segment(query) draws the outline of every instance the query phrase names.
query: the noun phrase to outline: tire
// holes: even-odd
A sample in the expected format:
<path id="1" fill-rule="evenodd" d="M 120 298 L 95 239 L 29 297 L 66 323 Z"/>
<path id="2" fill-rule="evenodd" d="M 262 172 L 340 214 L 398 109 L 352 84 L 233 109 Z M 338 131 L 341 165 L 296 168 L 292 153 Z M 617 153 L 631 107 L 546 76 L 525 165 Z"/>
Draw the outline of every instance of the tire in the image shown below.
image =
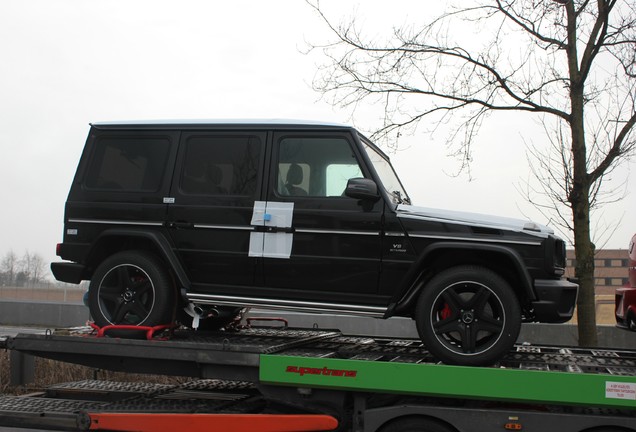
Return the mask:
<path id="1" fill-rule="evenodd" d="M 95 323 L 100 327 L 114 324 L 144 326 L 153 326 L 172 323 L 175 304 L 175 292 L 172 280 L 166 268 L 157 257 L 145 251 L 126 251 L 112 255 L 100 264 L 93 275 L 89 286 L 88 297 L 89 309 Z M 117 332 L 117 336 L 126 336 L 121 332 Z"/>
<path id="2" fill-rule="evenodd" d="M 442 422 L 435 419 L 422 416 L 408 416 L 410 417 L 399 418 L 391 421 L 381 427 L 377 432 L 456 432 L 456 429 Z"/>
<path id="3" fill-rule="evenodd" d="M 419 335 L 431 354 L 443 362 L 449 364 L 475 366 L 491 365 L 508 353 L 516 341 L 521 328 L 521 310 L 515 294 L 507 282 L 496 273 L 483 267 L 466 265 L 448 269 L 435 276 L 423 287 L 415 311 L 415 319 Z"/>

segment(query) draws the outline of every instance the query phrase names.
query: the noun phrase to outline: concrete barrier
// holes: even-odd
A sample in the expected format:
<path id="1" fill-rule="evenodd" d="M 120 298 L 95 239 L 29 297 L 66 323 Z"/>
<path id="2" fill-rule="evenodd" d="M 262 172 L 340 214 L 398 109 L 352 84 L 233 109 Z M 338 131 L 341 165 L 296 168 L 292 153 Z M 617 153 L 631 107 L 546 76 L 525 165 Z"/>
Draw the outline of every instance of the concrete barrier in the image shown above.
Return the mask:
<path id="1" fill-rule="evenodd" d="M 45 302 L 2 300 L 0 303 L 0 325 L 23 326 L 31 326 L 48 328 L 61 327 L 68 327 L 84 325 L 89 318 L 88 308 L 82 304 L 50 302 Z"/>

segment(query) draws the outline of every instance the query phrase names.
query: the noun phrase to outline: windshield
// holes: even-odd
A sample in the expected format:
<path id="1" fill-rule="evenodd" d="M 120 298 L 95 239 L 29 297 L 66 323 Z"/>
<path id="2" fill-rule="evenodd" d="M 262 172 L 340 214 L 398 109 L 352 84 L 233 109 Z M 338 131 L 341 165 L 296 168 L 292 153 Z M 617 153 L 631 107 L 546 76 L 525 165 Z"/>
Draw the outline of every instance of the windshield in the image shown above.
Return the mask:
<path id="1" fill-rule="evenodd" d="M 361 140 L 364 148 L 382 183 L 381 187 L 382 187 L 388 192 L 392 199 L 394 204 L 411 204 L 410 200 L 388 159 L 383 154 L 379 152 L 365 139 L 361 137 Z"/>

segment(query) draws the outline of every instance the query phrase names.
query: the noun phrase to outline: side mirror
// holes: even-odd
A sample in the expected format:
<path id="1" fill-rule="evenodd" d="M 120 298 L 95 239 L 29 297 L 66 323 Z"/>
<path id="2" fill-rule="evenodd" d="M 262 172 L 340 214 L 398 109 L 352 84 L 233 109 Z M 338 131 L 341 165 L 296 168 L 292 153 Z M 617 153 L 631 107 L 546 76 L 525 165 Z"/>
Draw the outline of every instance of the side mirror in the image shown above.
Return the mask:
<path id="1" fill-rule="evenodd" d="M 345 191 L 345 196 L 356 199 L 377 201 L 380 197 L 378 190 L 377 184 L 373 180 L 365 178 L 352 178 L 348 180 L 347 185 Z"/>

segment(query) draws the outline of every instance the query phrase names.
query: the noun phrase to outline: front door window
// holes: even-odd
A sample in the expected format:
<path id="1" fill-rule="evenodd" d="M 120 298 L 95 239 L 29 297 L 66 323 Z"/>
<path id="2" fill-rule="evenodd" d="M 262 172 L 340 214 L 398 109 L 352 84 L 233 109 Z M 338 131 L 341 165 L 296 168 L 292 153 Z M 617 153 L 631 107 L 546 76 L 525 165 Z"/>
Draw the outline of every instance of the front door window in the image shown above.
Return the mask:
<path id="1" fill-rule="evenodd" d="M 342 196 L 348 180 L 354 177 L 363 177 L 362 171 L 350 144 L 347 140 L 341 137 L 325 138 L 310 138 L 290 137 L 281 139 L 279 147 L 278 178 L 276 191 L 278 196 L 312 197 L 320 198 L 338 197 Z"/>

